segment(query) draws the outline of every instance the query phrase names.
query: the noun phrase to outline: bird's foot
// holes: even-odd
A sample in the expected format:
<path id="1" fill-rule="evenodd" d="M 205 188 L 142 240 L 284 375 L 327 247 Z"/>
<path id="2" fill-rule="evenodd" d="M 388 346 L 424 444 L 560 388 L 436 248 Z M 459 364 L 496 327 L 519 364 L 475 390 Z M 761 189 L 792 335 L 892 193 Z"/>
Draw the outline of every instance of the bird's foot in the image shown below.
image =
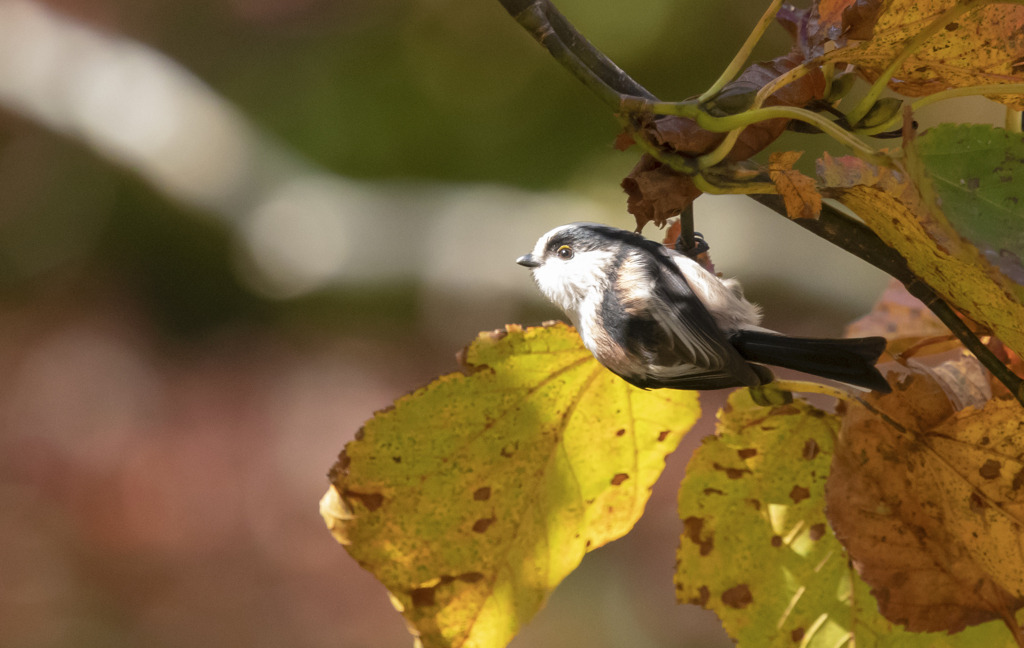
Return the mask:
<path id="1" fill-rule="evenodd" d="M 681 249 L 683 244 L 682 237 L 678 239 L 675 246 L 676 250 L 692 259 L 696 260 L 698 256 L 709 251 L 710 247 L 704 239 L 703 235 L 698 232 L 694 232 L 693 236 L 694 240 L 694 246 L 689 250 L 685 250 Z"/>

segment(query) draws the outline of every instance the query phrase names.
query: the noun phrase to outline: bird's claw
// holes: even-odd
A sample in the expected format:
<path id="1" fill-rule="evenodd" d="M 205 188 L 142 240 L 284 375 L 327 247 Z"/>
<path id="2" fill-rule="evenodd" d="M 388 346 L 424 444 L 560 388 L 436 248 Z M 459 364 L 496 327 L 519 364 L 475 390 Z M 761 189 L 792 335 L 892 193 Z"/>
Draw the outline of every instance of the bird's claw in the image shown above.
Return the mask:
<path id="1" fill-rule="evenodd" d="M 693 232 L 694 246 L 689 250 L 682 250 L 683 242 L 681 235 L 677 241 L 675 246 L 676 250 L 692 259 L 696 260 L 698 256 L 706 252 L 710 249 L 702 234 L 698 232 Z"/>

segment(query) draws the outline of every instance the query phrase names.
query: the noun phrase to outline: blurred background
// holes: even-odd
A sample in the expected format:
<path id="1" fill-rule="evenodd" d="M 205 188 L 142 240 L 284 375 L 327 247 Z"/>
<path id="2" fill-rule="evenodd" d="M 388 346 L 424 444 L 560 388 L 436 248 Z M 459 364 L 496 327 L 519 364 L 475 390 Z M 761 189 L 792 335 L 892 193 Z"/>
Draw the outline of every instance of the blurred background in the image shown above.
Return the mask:
<path id="1" fill-rule="evenodd" d="M 632 227 L 618 183 L 639 155 L 611 149 L 617 128 L 611 116 L 491 0 L 0 0 L 0 647 L 183 646 L 405 647 L 412 642 L 381 586 L 351 560 L 325 529 L 316 507 L 336 455 L 373 411 L 456 366 L 453 355 L 480 331 L 557 317 L 513 260 L 550 227 L 581 219 Z M 591 647 L 731 646 L 711 612 L 674 604 L 671 572 L 681 526 L 675 514 L 675 489 L 699 437 L 710 432 L 723 393 L 704 397 L 705 417 L 672 458 L 635 533 L 590 555 L 513 646 Z M 743 198 L 703 198 L 697 202 L 697 220 L 720 272 L 743 279 L 749 297 L 765 306 L 767 325 L 795 334 L 834 335 L 871 304 L 886 282 L 883 276 Z M 658 96 L 679 100 L 712 84 L 767 5 L 753 0 L 560 0 L 559 7 L 593 41 Z M 807 171 L 826 141 L 789 133 L 783 147 L 804 150 Z M 789 49 L 782 30 L 774 26 L 754 55 L 769 59 Z"/>

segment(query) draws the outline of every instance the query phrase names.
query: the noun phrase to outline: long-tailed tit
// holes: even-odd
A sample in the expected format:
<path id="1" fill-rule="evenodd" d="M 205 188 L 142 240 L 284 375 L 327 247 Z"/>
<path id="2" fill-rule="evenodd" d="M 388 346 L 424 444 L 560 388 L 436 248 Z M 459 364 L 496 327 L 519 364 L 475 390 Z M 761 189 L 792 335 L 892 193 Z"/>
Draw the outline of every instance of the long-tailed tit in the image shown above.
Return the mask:
<path id="1" fill-rule="evenodd" d="M 740 386 L 758 386 L 775 380 L 772 373 L 764 364 L 779 366 L 886 393 L 892 389 L 874 365 L 887 343 L 882 337 L 851 339 L 813 339 L 788 337 L 758 326 L 761 316 L 759 308 L 744 299 L 742 288 L 735 280 L 721 280 L 692 259 L 634 233 L 598 224 L 577 223 L 555 228 L 540 238 L 532 252 L 517 259 L 518 264 L 531 268 L 535 281 L 545 296 L 565 311 L 593 355 L 607 368 L 637 387 L 704 390 Z"/>

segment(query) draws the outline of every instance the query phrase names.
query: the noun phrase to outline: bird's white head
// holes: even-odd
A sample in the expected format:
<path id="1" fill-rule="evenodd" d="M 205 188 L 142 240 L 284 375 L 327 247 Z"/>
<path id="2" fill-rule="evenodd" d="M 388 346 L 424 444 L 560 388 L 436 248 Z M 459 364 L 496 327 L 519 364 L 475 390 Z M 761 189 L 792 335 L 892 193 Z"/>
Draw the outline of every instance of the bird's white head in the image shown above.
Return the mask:
<path id="1" fill-rule="evenodd" d="M 540 237 L 533 251 L 517 259 L 518 264 L 531 268 L 537 285 L 546 297 L 565 311 L 574 321 L 584 301 L 589 297 L 597 299 L 608 289 L 610 280 L 615 274 L 615 268 L 629 248 L 629 238 L 639 236 L 622 230 L 594 223 L 574 223 L 556 228 Z"/>

